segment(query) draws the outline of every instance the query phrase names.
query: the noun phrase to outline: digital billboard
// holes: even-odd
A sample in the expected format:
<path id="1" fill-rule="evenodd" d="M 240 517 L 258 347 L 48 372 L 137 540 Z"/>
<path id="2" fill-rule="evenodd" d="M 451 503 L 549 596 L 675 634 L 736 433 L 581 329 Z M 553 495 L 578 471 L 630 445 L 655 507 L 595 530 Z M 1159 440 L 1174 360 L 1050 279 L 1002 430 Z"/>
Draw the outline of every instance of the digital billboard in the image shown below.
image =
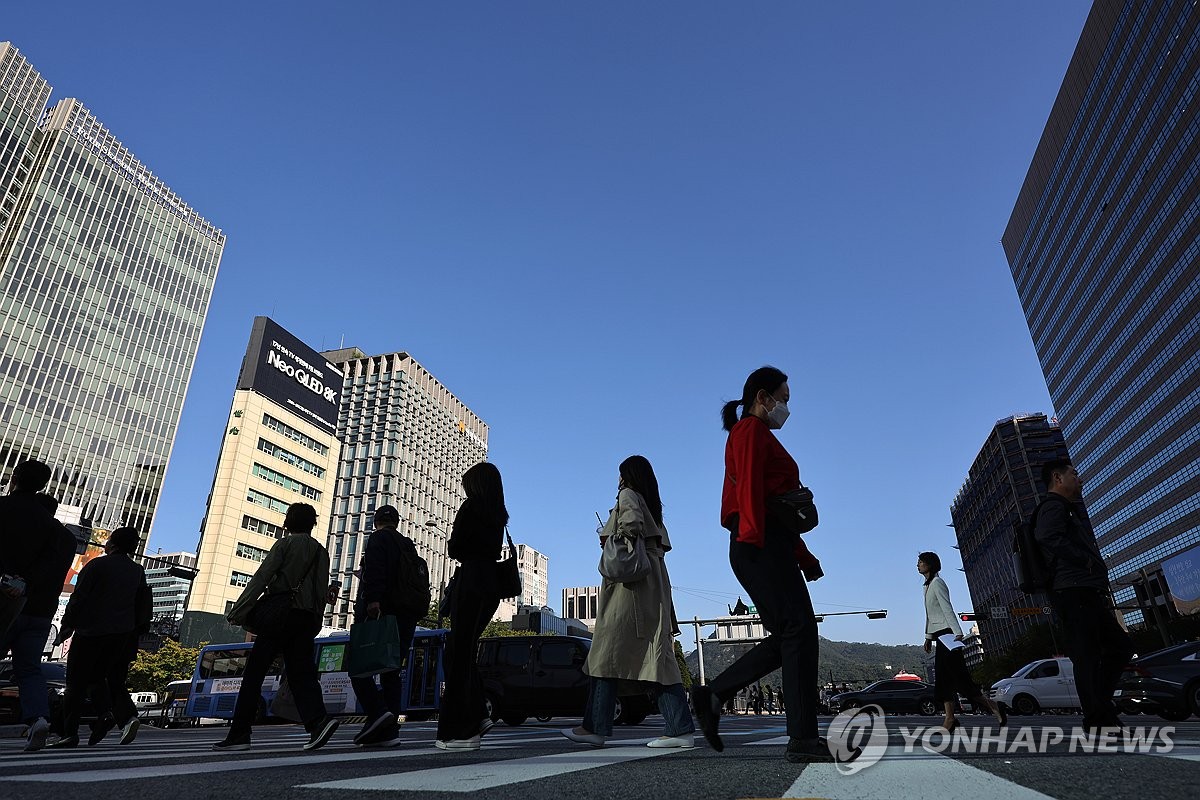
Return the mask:
<path id="1" fill-rule="evenodd" d="M 252 390 L 331 433 L 335 432 L 342 388 L 343 374 L 339 369 L 269 318 L 260 316 L 255 318 L 249 344 L 236 388 Z"/>
<path id="2" fill-rule="evenodd" d="M 1192 548 L 1162 562 L 1162 569 L 1174 604 L 1181 615 L 1200 613 L 1200 546 Z"/>

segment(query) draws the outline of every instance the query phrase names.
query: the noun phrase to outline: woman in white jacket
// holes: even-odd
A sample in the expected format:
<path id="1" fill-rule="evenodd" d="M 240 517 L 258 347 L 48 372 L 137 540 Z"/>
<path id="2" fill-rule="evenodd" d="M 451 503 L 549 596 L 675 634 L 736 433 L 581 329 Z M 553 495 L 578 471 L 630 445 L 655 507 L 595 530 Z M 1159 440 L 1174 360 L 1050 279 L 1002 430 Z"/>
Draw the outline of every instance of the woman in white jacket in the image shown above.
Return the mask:
<path id="1" fill-rule="evenodd" d="M 960 694 L 970 699 L 976 708 L 984 706 L 994 713 L 1003 727 L 1007 722 L 1005 712 L 998 704 L 984 696 L 980 686 L 975 683 L 965 664 L 962 646 L 951 649 L 938 637 L 952 634 L 954 640 L 962 642 L 963 634 L 951 602 L 947 584 L 939 575 L 941 564 L 939 556 L 932 552 L 923 552 L 918 556 L 917 571 L 925 577 L 924 594 L 926 613 L 926 627 L 924 649 L 927 654 L 936 647 L 935 662 L 934 700 L 942 703 L 945 711 L 944 727 L 950 733 L 959 725 L 954 713 Z"/>

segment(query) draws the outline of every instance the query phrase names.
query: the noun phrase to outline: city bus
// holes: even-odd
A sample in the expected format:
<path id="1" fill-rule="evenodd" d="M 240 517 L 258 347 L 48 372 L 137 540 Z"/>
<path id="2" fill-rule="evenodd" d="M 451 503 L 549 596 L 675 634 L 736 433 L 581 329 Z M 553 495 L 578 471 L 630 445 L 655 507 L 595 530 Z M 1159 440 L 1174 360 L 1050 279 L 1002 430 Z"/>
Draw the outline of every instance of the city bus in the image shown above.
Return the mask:
<path id="1" fill-rule="evenodd" d="M 185 716 L 195 718 L 232 719 L 238 693 L 252 642 L 212 644 L 202 648 L 193 673 L 191 693 L 187 701 Z M 443 657 L 447 630 L 418 628 L 403 669 L 404 691 L 401 710 L 406 719 L 426 719 L 437 713 L 444 687 Z M 362 711 L 343 666 L 349 639 L 349 633 L 340 633 L 315 639 L 314 655 L 326 710 L 331 715 L 360 715 Z M 255 718 L 258 723 L 274 718 L 271 705 L 278 691 L 283 670 L 282 657 L 277 657 L 264 681 Z"/>

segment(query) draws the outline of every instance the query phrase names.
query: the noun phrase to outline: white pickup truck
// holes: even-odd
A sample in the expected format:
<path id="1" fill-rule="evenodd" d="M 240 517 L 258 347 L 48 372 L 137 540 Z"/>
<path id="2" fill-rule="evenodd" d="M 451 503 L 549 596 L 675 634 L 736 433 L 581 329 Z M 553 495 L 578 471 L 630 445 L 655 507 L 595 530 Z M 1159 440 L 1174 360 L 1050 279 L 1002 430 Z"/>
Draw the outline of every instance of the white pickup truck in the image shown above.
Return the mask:
<path id="1" fill-rule="evenodd" d="M 1035 661 L 1024 666 L 1011 677 L 1003 679 L 993 684 L 989 693 L 990 698 L 1003 705 L 1014 713 L 1024 715 L 1034 714 L 1044 709 L 1080 709 L 1071 661 L 1063 656 Z"/>

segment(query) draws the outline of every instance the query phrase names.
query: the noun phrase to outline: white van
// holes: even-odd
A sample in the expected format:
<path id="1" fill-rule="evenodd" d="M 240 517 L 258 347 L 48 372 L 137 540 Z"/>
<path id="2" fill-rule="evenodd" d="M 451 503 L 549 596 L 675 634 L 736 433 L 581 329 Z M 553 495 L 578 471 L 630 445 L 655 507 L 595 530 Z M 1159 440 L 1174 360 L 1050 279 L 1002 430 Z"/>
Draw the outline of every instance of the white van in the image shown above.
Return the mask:
<path id="1" fill-rule="evenodd" d="M 1077 709 L 1081 707 L 1076 690 L 1071 661 L 1064 657 L 1037 660 L 1023 667 L 1012 676 L 996 682 L 989 693 L 989 697 L 1017 714 L 1028 715 L 1044 709 Z"/>

